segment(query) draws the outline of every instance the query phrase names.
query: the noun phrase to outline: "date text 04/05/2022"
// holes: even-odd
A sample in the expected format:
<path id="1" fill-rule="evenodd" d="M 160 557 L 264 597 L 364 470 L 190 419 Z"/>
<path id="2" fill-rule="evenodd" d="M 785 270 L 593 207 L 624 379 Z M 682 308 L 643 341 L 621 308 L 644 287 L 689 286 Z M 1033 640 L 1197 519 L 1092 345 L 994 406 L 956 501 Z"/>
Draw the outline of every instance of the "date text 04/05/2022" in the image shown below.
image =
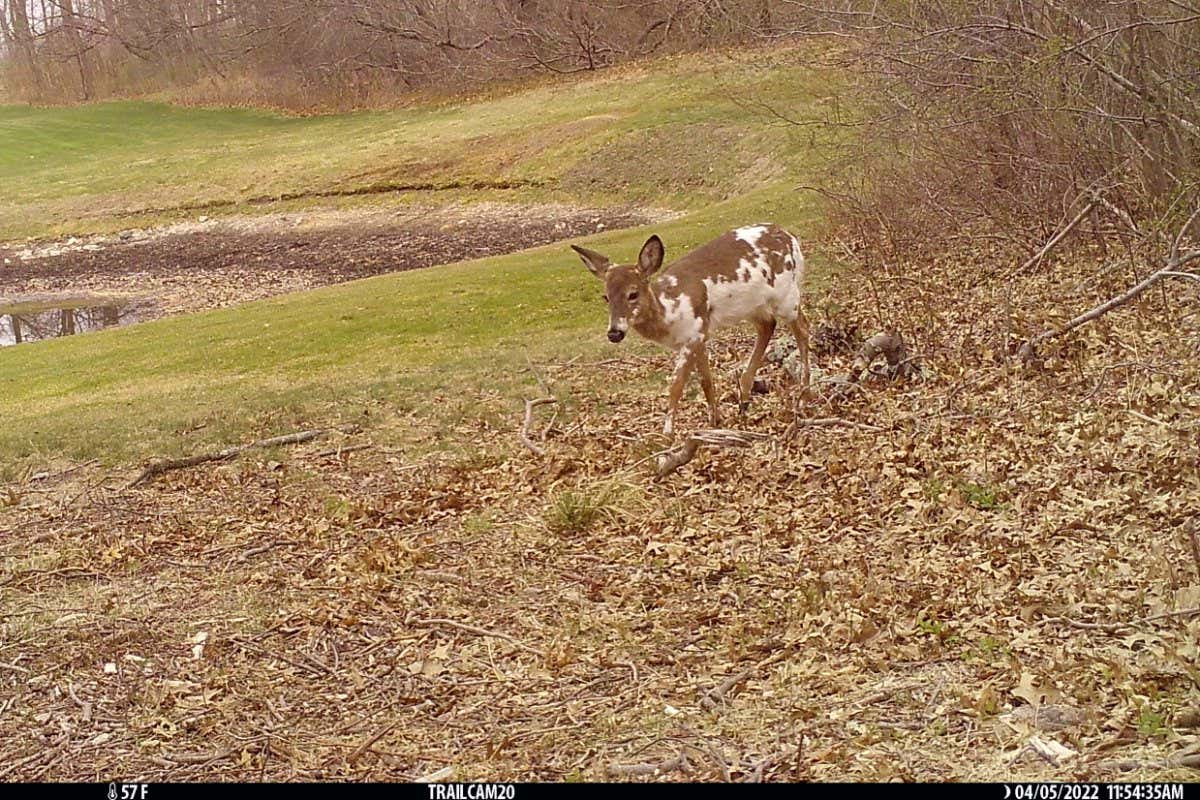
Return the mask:
<path id="1" fill-rule="evenodd" d="M 1176 783 L 1150 784 L 1124 783 L 1099 784 L 1095 783 L 1073 784 L 1013 784 L 1005 786 L 1004 798 L 1014 800 L 1185 800 L 1184 785 Z"/>

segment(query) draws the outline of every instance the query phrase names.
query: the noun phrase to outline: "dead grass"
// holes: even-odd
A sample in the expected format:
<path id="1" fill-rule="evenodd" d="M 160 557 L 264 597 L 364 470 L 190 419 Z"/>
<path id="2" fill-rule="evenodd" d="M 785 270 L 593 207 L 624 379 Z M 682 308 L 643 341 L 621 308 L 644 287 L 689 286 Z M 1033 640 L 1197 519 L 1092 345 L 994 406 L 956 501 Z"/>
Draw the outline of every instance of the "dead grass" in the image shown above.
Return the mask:
<path id="1" fill-rule="evenodd" d="M 794 415 L 777 369 L 767 374 L 775 389 L 736 424 L 777 438 L 748 450 L 707 452 L 664 482 L 651 479 L 667 357 L 538 365 L 563 411 L 537 420 L 548 454 L 538 459 L 517 444 L 521 408 L 497 420 L 487 392 L 448 436 L 460 453 L 421 457 L 360 432 L 211 468 L 173 473 L 131 492 L 118 489 L 127 476 L 85 468 L 64 476 L 26 476 L 8 486 L 16 505 L 0 509 L 0 686 L 0 774 L 11 781 L 119 774 L 174 780 L 414 779 L 448 767 L 456 779 L 881 780 L 1194 779 L 1195 772 L 1161 765 L 1198 747 L 1182 712 L 1197 705 L 1200 581 L 1184 528 L 1200 511 L 1194 459 L 1197 408 L 1196 320 L 1180 314 L 1186 294 L 1155 295 L 1064 342 L 1041 369 L 1023 374 L 999 356 L 995 265 L 965 256 L 888 273 L 845 272 L 812 306 L 838 310 L 823 323 L 870 334 L 881 320 L 902 326 L 927 370 L 919 383 L 872 382 L 848 397 L 824 389 L 800 413 L 861 421 L 883 429 L 808 427 L 781 441 Z M 1026 279 L 1019 287 L 1015 331 L 1037 331 L 1046 320 L 1119 286 L 1119 275 L 1063 300 L 1087 269 L 1081 265 Z M 726 337 L 713 356 L 732 411 L 732 373 L 747 351 L 748 336 Z M 1074 753 L 1055 766 L 1027 747 L 1036 735 Z M 830 345 L 816 355 L 827 375 L 847 368 L 847 349 Z M 611 765 L 687 765 L 655 776 L 610 771 Z M 691 398 L 684 424 L 704 425 L 703 403 Z M 373 445 L 339 458 L 337 443 Z M 1042 717 L 1015 713 L 1034 702 Z"/>

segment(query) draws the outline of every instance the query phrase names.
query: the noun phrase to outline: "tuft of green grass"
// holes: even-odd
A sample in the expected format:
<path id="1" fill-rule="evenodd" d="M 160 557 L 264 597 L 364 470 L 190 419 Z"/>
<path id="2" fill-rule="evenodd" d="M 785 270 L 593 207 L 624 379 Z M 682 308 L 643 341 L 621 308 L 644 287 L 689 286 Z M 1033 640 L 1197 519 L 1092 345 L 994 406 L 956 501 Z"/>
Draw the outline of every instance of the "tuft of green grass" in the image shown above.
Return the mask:
<path id="1" fill-rule="evenodd" d="M 599 494 L 575 490 L 565 490 L 555 495 L 545 513 L 545 522 L 550 532 L 560 536 L 580 534 L 590 529 L 600 518 L 606 507 L 607 498 L 603 494 Z"/>
<path id="2" fill-rule="evenodd" d="M 959 489 L 965 501 L 971 506 L 979 510 L 989 511 L 999 509 L 1002 505 L 1002 490 L 995 486 L 966 482 L 959 485 Z"/>
<path id="3" fill-rule="evenodd" d="M 1143 705 L 1140 710 L 1137 725 L 1138 733 L 1144 737 L 1149 738 L 1167 735 L 1170 731 L 1165 715 L 1154 710 L 1148 705 Z"/>
<path id="4" fill-rule="evenodd" d="M 619 518 L 626 508 L 635 502 L 628 490 L 614 483 L 599 483 L 588 487 L 560 490 L 553 495 L 544 513 L 544 520 L 548 530 L 557 536 L 564 537 L 582 534 L 590 530 L 603 519 L 613 520 Z"/>

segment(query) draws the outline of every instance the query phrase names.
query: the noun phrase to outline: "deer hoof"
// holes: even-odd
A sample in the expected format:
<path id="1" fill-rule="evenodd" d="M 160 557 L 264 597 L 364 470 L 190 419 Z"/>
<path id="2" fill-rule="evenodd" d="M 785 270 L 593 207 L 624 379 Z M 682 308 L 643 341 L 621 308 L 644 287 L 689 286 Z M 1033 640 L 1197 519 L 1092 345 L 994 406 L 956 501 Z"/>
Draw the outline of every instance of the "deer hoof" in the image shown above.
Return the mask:
<path id="1" fill-rule="evenodd" d="M 749 401 L 740 401 L 739 404 L 739 416 L 745 416 L 750 406 Z"/>

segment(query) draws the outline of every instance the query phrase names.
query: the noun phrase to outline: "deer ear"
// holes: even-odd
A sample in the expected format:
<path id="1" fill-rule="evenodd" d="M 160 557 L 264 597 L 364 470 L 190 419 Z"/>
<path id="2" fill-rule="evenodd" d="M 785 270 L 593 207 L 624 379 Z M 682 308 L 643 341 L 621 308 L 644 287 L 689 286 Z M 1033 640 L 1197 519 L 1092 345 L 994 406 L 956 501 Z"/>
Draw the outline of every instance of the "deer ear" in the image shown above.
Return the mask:
<path id="1" fill-rule="evenodd" d="M 638 266 L 643 275 L 648 278 L 661 267 L 664 257 L 664 246 L 658 235 L 653 235 L 646 241 L 641 250 L 638 259 Z"/>
<path id="2" fill-rule="evenodd" d="M 575 245 L 570 245 L 573 250 L 580 256 L 585 265 L 593 274 L 602 280 L 611 262 L 607 257 L 595 251 Z"/>

